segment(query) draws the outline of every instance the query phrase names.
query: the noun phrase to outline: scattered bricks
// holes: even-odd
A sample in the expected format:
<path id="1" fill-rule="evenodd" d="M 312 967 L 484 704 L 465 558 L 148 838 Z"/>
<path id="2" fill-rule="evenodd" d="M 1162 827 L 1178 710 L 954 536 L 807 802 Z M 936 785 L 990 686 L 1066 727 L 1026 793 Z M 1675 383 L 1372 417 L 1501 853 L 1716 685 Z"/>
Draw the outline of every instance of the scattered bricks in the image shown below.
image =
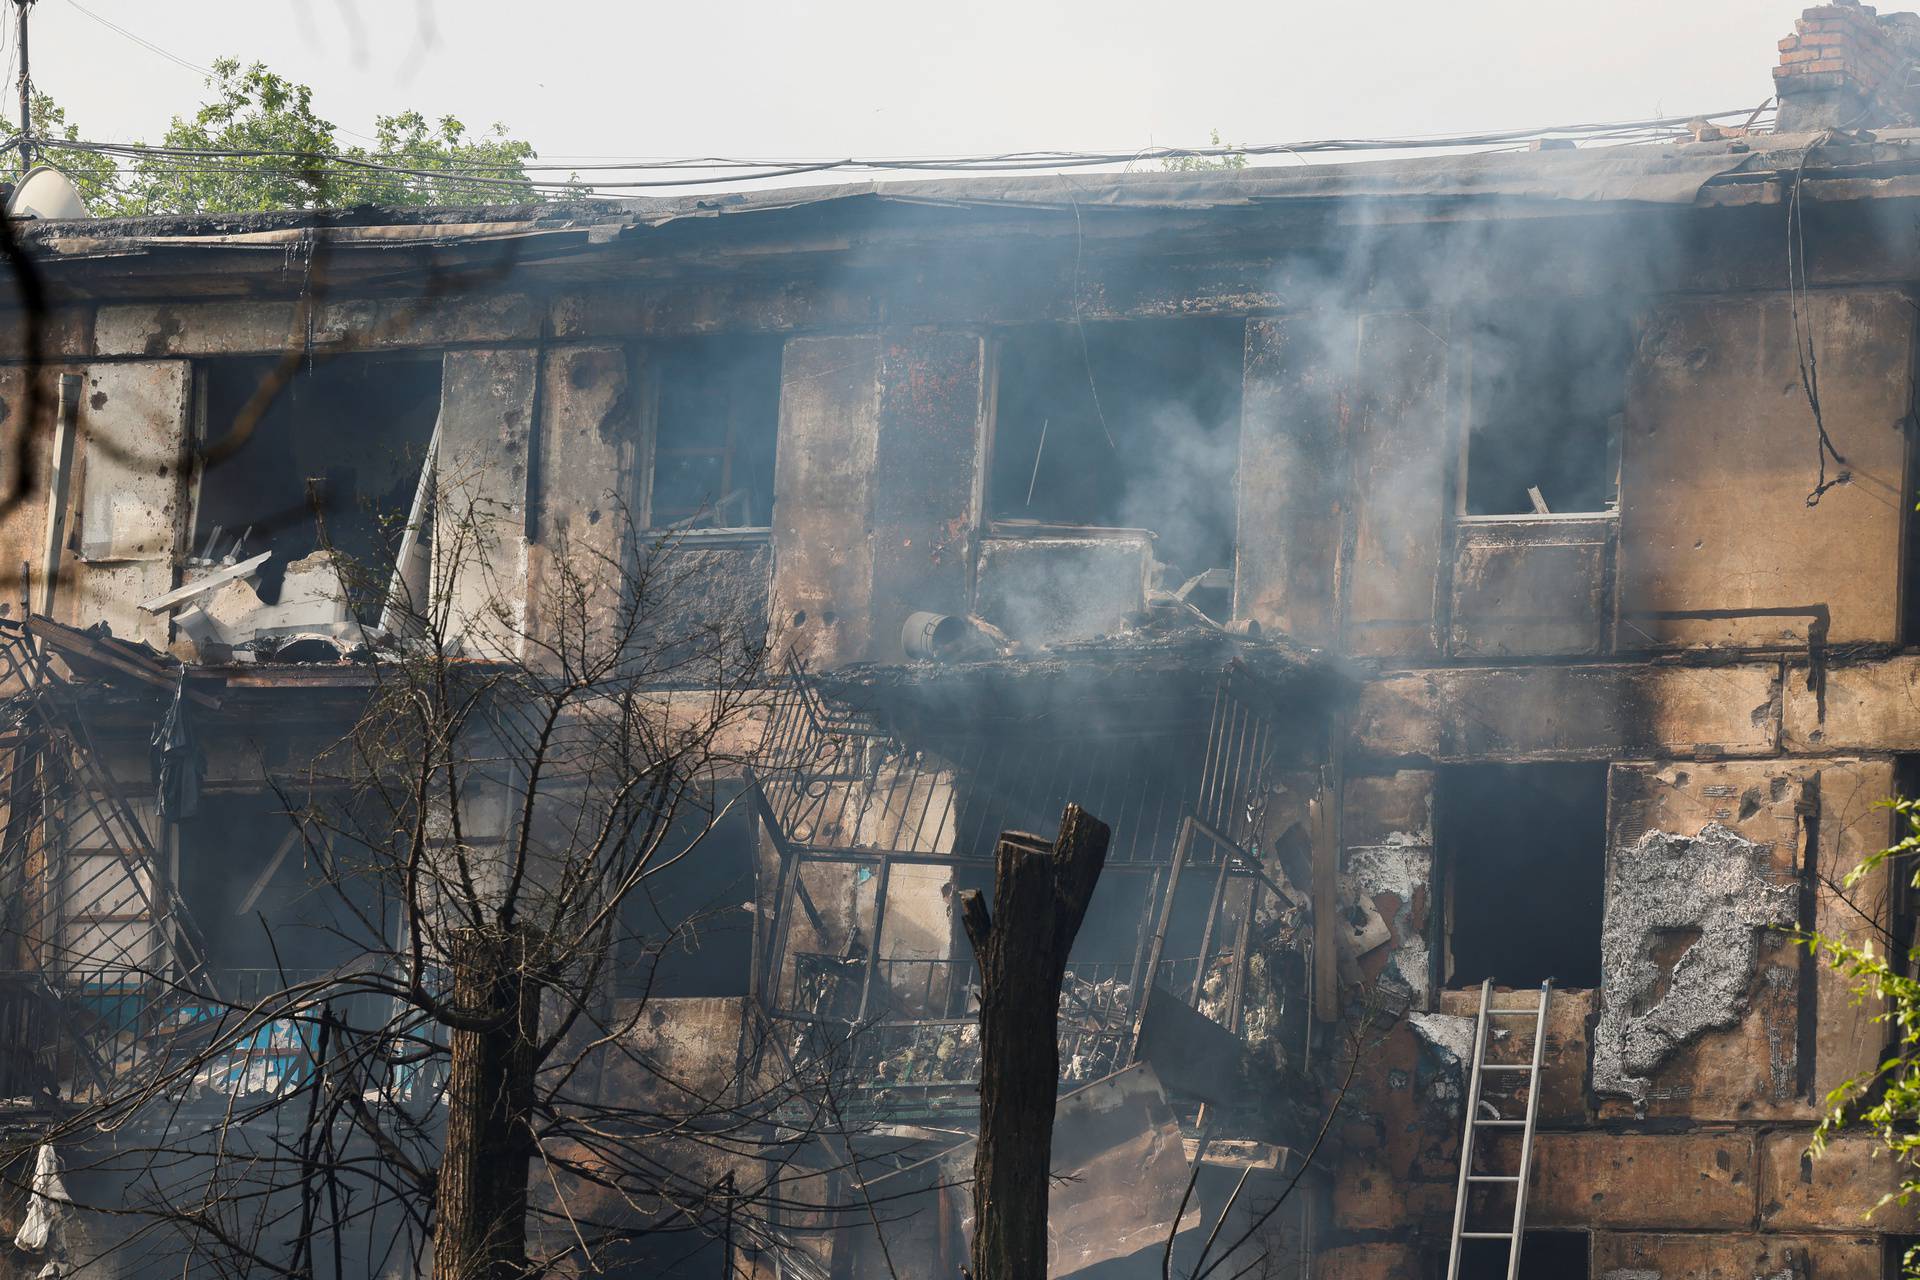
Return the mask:
<path id="1" fill-rule="evenodd" d="M 1833 1137 L 1820 1159 L 1806 1154 L 1812 1130 L 1798 1129 L 1774 1132 L 1762 1138 L 1759 1206 L 1761 1226 L 1770 1231 L 1853 1229 L 1905 1234 L 1913 1233 L 1920 1222 L 1920 1208 L 1890 1205 L 1874 1211 L 1883 1196 L 1897 1188 L 1900 1168 L 1872 1133 L 1849 1133 Z"/>

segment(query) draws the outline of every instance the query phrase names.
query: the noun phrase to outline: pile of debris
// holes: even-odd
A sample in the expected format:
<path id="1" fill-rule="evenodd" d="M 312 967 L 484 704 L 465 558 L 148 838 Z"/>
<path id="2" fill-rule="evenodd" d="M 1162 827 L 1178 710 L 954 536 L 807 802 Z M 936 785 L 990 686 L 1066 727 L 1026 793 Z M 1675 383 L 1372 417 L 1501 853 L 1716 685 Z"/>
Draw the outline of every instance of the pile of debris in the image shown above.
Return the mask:
<path id="1" fill-rule="evenodd" d="M 276 602 L 268 604 L 259 593 L 258 578 L 273 556 L 271 551 L 240 559 L 248 535 L 243 532 L 223 554 L 214 554 L 223 533 L 216 528 L 201 555 L 187 561 L 187 583 L 140 604 L 146 613 L 169 614 L 177 634 L 191 652 L 180 656 L 211 665 L 267 659 L 286 662 L 339 661 L 368 649 L 378 632 L 354 618 L 347 586 L 349 565 L 337 552 L 324 548 L 286 566 Z"/>

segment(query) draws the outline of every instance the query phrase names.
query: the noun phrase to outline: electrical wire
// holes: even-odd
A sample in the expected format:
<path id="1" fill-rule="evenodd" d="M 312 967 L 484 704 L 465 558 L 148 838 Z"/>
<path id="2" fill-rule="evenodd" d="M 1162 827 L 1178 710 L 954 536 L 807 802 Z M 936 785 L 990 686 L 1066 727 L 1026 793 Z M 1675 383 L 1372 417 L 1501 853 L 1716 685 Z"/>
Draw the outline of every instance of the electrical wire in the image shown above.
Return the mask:
<path id="1" fill-rule="evenodd" d="M 210 77 L 214 74 L 209 68 L 203 67 L 175 54 L 153 42 L 91 10 L 77 0 L 66 0 L 70 7 L 97 23 L 136 44 L 185 69 Z"/>
<path id="2" fill-rule="evenodd" d="M 714 156 L 608 162 L 582 166 L 461 161 L 443 166 L 399 165 L 380 153 L 345 154 L 264 149 L 188 148 L 87 140 L 48 140 L 60 148 L 130 161 L 146 172 L 258 172 L 262 165 L 233 165 L 236 160 L 284 160 L 289 171 L 324 164 L 397 180 L 450 184 L 469 190 L 532 194 L 581 195 L 620 190 L 650 190 L 749 183 L 833 172 L 939 174 L 1056 172 L 1155 160 L 1241 156 L 1368 153 L 1449 149 L 1509 150 L 1536 140 L 1555 138 L 1610 145 L 1665 141 L 1685 136 L 1684 126 L 1695 121 L 1756 116 L 1751 108 L 1708 115 L 1469 134 L 1367 139 L 1333 139 L 1299 143 L 1097 152 L 1037 151 L 976 155 L 780 160 Z M 581 182 L 581 173 L 697 175 Z M 563 170 L 569 175 L 563 181 L 541 175 Z"/>

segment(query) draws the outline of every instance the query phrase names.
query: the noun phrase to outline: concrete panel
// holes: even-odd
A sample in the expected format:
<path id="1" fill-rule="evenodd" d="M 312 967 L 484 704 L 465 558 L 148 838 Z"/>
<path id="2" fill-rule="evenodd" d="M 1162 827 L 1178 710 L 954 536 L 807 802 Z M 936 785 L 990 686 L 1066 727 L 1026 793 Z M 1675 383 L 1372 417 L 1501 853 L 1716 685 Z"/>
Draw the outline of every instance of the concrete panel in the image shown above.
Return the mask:
<path id="1" fill-rule="evenodd" d="M 1080 537 L 989 538 L 983 542 L 977 571 L 976 604 L 979 613 L 1016 639 L 1037 646 L 1060 640 L 1084 640 L 1115 632 L 1144 608 L 1145 583 L 1152 543 L 1145 533 L 1117 532 L 1109 535 Z"/>
<path id="2" fill-rule="evenodd" d="M 1764 1278 L 1816 1276 L 1821 1280 L 1882 1280 L 1880 1239 L 1866 1234 L 1839 1237 L 1736 1234 L 1691 1235 L 1596 1232 L 1592 1242 L 1591 1273 L 1597 1280 L 1760 1280 Z"/>
<path id="3" fill-rule="evenodd" d="M 754 641 L 764 637 L 768 624 L 768 605 L 773 563 L 772 548 L 764 533 L 742 536 L 731 534 L 706 538 L 691 534 L 661 548 L 647 574 L 654 603 L 638 622 L 649 643 L 710 648 L 717 635 L 743 635 Z"/>
<path id="4" fill-rule="evenodd" d="M 1749 1227 L 1755 1216 L 1755 1139 L 1751 1133 L 1623 1134 L 1589 1131 L 1539 1133 L 1529 1201 L 1530 1227 L 1726 1230 Z"/>
<path id="5" fill-rule="evenodd" d="M 93 310 L 89 305 L 57 305 L 43 317 L 40 339 L 41 357 L 46 360 L 82 359 L 91 353 Z M 27 353 L 27 326 L 23 312 L 12 308 L 0 310 L 0 359 L 25 360 Z"/>
<path id="6" fill-rule="evenodd" d="M 1433 314 L 1383 314 L 1360 320 L 1352 442 L 1357 528 L 1344 617 L 1348 649 L 1362 655 L 1421 656 L 1437 651 L 1435 610 L 1441 548 L 1448 509 L 1451 434 L 1447 420 L 1447 346 L 1444 320 Z"/>
<path id="7" fill-rule="evenodd" d="M 1449 651 L 1456 656 L 1579 656 L 1600 651 L 1603 589 L 1614 524 L 1612 518 L 1487 518 L 1456 526 Z"/>
<path id="8" fill-rule="evenodd" d="M 320 304 L 310 329 L 295 330 L 296 308 L 292 301 L 228 301 L 101 306 L 94 320 L 94 344 L 98 354 L 112 356 L 214 355 L 279 351 L 295 340 L 317 348 L 380 349 L 536 340 L 543 310 L 524 294 L 482 294 L 462 296 L 431 295 L 399 300 L 340 299 Z"/>
<path id="9" fill-rule="evenodd" d="M 1808 668 L 1804 662 L 1789 664 L 1784 692 L 1784 747 L 1790 751 L 1920 751 L 1920 654 L 1899 654 L 1882 658 L 1825 665 L 1820 682 L 1810 685 Z"/>
<path id="10" fill-rule="evenodd" d="M 519 653 L 517 633 L 526 626 L 528 567 L 526 528 L 529 453 L 538 355 L 529 348 L 448 352 L 444 359 L 433 549 L 434 597 L 451 592 L 452 627 L 470 653 Z"/>
<path id="11" fill-rule="evenodd" d="M 1846 465 L 1828 463 L 1829 480 L 1842 470 L 1852 478 L 1808 506 L 1816 478 L 1816 433 L 1796 358 L 1796 332 L 1788 297 L 1779 295 L 1670 302 L 1655 311 L 1641 337 L 1631 376 L 1622 483 L 1619 649 L 1658 645 L 1805 644 L 1810 617 L 1765 612 L 1825 608 L 1832 643 L 1896 639 L 1902 513 L 1911 502 L 1902 485 L 1906 441 L 1897 425 L 1909 414 L 1913 309 L 1892 290 L 1814 295 L 1804 301 L 1804 319 L 1815 341 L 1824 422 Z M 1726 616 L 1672 620 L 1654 614 L 1697 610 Z"/>
<path id="12" fill-rule="evenodd" d="M 1598 665 L 1591 666 L 1452 669 L 1388 674 L 1364 685 L 1353 716 L 1353 747 L 1372 755 L 1440 760 L 1610 759 L 1625 755 L 1769 755 L 1777 750 L 1779 711 L 1777 663 L 1756 663 L 1710 667 Z"/>
<path id="13" fill-rule="evenodd" d="M 1866 856 L 1887 846 L 1894 836 L 1894 815 L 1880 805 L 1894 790 L 1893 764 L 1883 760 L 1840 760 L 1818 764 L 1820 820 L 1816 866 L 1822 882 L 1815 890 L 1815 927 L 1824 934 L 1884 949 L 1882 929 L 1890 920 L 1887 873 L 1883 870 L 1849 889 L 1842 886 L 1848 872 Z M 1812 1098 L 1817 1103 L 1847 1080 L 1871 1070 L 1882 1058 L 1888 1030 L 1871 1022 L 1881 1007 L 1879 1000 L 1856 1000 L 1850 980 L 1823 962 L 1814 966 Z"/>
<path id="14" fill-rule="evenodd" d="M 980 475 L 983 431 L 983 340 L 974 332 L 913 331 L 888 334 L 883 362 L 879 430 L 875 450 L 871 657 L 879 662 L 904 659 L 899 637 L 906 618 L 913 612 L 965 613 L 969 607 L 970 552 L 976 478 Z"/>
<path id="15" fill-rule="evenodd" d="M 551 331 L 557 338 L 574 340 L 615 336 L 673 337 L 724 333 L 854 329 L 879 325 L 886 310 L 871 283 L 835 270 L 820 278 L 799 277 L 790 266 L 777 277 L 756 273 L 704 274 L 692 279 L 645 280 L 623 277 L 615 287 L 574 290 L 551 300 Z M 979 318 L 951 305 L 939 309 L 947 317 Z"/>
<path id="16" fill-rule="evenodd" d="M 595 627 L 620 626 L 619 606 L 624 590 L 622 558 L 637 515 L 630 507 L 636 424 L 627 353 L 618 346 L 568 346 L 547 349 L 542 356 L 536 492 L 528 521 L 530 614 L 534 615 L 561 566 L 589 581 L 596 608 Z M 530 615 L 528 623 L 536 634 L 545 634 L 549 619 Z M 549 639 L 580 642 L 577 635 Z"/>
<path id="17" fill-rule="evenodd" d="M 1787 932 L 1753 929 L 1739 936 L 1754 940 L 1751 955 L 1729 951 L 1724 963 L 1744 962 L 1749 970 L 1743 992 L 1725 1015 L 1736 1020 L 1732 1026 L 1704 1028 L 1680 1041 L 1648 1075 L 1643 1100 L 1605 1099 L 1602 1115 L 1670 1116 L 1727 1121 L 1811 1116 L 1801 1079 L 1799 998 L 1801 953 Z M 1644 915 L 1633 902 L 1618 899 L 1619 863 L 1649 831 L 1692 836 L 1712 822 L 1761 847 L 1760 881 L 1787 895 L 1787 925 L 1794 923 L 1805 831 L 1798 810 L 1804 794 L 1804 772 L 1790 761 L 1713 763 L 1615 764 L 1609 777 L 1609 926 L 1619 911 Z M 1608 972 L 1604 1000 L 1634 1003 L 1627 1016 L 1640 1017 L 1669 998 L 1687 1010 L 1701 1008 L 1703 1022 L 1716 1013 L 1699 982 L 1688 983 L 1688 963 L 1705 963 L 1716 973 L 1720 954 L 1691 956 L 1688 938 L 1645 939 L 1672 989 L 1630 993 L 1614 985 L 1626 972 L 1620 965 Z M 1708 934 L 1692 941 L 1715 948 L 1728 942 L 1720 934 Z"/>
<path id="18" fill-rule="evenodd" d="M 162 356 L 262 352 L 283 349 L 292 335 L 294 308 L 293 302 L 222 301 L 218 302 L 108 305 L 97 310 L 94 343 L 100 356 Z"/>
<path id="19" fill-rule="evenodd" d="M 139 610 L 137 602 L 171 589 L 185 522 L 191 368 L 183 361 L 163 361 L 93 366 L 83 376 L 78 435 L 79 496 L 69 521 L 80 562 L 68 569 L 72 591 L 56 601 L 55 615 L 82 626 L 106 620 L 116 636 L 166 646 L 167 621 Z"/>
<path id="20" fill-rule="evenodd" d="M 1548 1126 L 1580 1125 L 1589 1119 L 1587 1083 L 1589 1048 L 1588 1026 L 1597 1000 L 1596 991 L 1554 990 L 1548 1016 L 1539 1122 Z M 1496 1040 L 1489 1057 L 1492 1061 L 1525 1062 L 1531 1059 L 1535 1023 L 1525 1018 L 1499 1018 L 1491 1021 Z M 1483 1096 L 1490 1100 L 1502 1116 L 1524 1115 L 1524 1076 L 1490 1073 L 1483 1082 Z M 1440 992 L 1439 1012 L 1471 1021 L 1478 1013 L 1479 987 Z M 1496 989 L 1494 1007 L 1533 1009 L 1537 1006 L 1538 991 Z"/>
<path id="21" fill-rule="evenodd" d="M 1321 1280 L 1399 1280 L 1420 1274 L 1422 1255 L 1412 1246 L 1404 1243 L 1380 1242 L 1338 1246 L 1315 1256 L 1313 1274 Z"/>
<path id="22" fill-rule="evenodd" d="M 773 521 L 774 573 L 773 633 L 812 667 L 824 668 L 865 658 L 870 650 L 869 620 L 873 581 L 874 464 L 880 412 L 880 381 L 885 348 L 877 335 L 791 338 L 784 349 Z"/>
<path id="23" fill-rule="evenodd" d="M 1865 1132 L 1836 1135 L 1818 1159 L 1807 1154 L 1811 1129 L 1771 1132 L 1760 1139 L 1760 1217 L 1762 1225 L 1772 1231 L 1860 1231 L 1868 1229 L 1888 1233 L 1911 1234 L 1920 1228 L 1920 1205 L 1889 1205 L 1876 1211 L 1881 1198 L 1898 1186 L 1900 1169 L 1874 1135 Z"/>
<path id="24" fill-rule="evenodd" d="M 1341 427 L 1341 408 L 1351 369 L 1356 329 L 1319 316 L 1259 318 L 1248 321 L 1240 446 L 1235 613 L 1312 645 L 1330 645 L 1335 638 L 1333 578 L 1348 482 Z M 1328 340 L 1337 333 L 1345 342 Z"/>

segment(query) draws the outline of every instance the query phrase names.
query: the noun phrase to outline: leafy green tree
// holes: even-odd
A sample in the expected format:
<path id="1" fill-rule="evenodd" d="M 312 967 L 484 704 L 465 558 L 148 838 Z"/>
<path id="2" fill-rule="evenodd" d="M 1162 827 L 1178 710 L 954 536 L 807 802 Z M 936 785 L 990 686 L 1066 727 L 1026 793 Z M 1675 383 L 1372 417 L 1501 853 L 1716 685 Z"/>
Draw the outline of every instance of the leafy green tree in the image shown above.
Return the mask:
<path id="1" fill-rule="evenodd" d="M 524 167 L 537 153 L 499 124 L 478 133 L 450 114 L 431 121 L 418 110 L 378 117 L 373 147 L 345 146 L 335 125 L 314 110 L 312 89 L 272 72 L 265 65 L 224 58 L 214 62 L 210 96 L 191 117 L 175 116 L 156 150 L 125 154 L 58 146 L 56 141 L 79 141 L 79 132 L 49 95 L 37 94 L 33 106 L 34 131 L 44 160 L 69 174 L 96 215 L 131 215 L 344 207 L 363 204 L 403 206 L 524 202 L 543 198 Z M 9 162 L 17 174 L 18 155 Z"/>
<path id="2" fill-rule="evenodd" d="M 510 137 L 504 125 L 495 122 L 485 133 L 471 134 L 466 125 L 451 115 L 430 123 L 418 110 L 375 118 L 377 146 L 370 151 L 356 149 L 348 153 L 350 159 L 406 169 L 431 171 L 432 177 L 390 175 L 367 169 L 342 182 L 354 186 L 356 199 L 383 204 L 441 204 L 526 202 L 541 198 L 525 173 L 524 164 L 537 156 L 530 143 Z"/>
<path id="3" fill-rule="evenodd" d="M 1901 1176 L 1897 1186 L 1875 1206 L 1908 1205 L 1920 1194 L 1920 980 L 1913 977 L 1914 954 L 1894 954 L 1890 948 L 1876 948 L 1871 937 L 1856 942 L 1843 937 L 1814 933 L 1802 941 L 1850 980 L 1855 1001 L 1880 1007 L 1873 1022 L 1888 1029 L 1891 1048 L 1877 1065 L 1830 1091 L 1810 1149 L 1815 1156 L 1823 1154 L 1833 1133 L 1859 1126 L 1870 1129 L 1893 1158 Z M 1917 890 L 1920 883 L 1920 799 L 1896 799 L 1886 803 L 1905 823 L 1905 837 L 1860 862 L 1845 878 L 1841 888 L 1851 890 L 1874 876 L 1903 877 Z M 1902 1277 L 1920 1278 L 1920 1246 L 1914 1246 L 1902 1258 Z"/>
<path id="4" fill-rule="evenodd" d="M 36 133 L 42 140 L 40 159 L 64 172 L 74 183 L 82 198 L 96 216 L 113 216 L 129 212 L 118 166 L 114 157 L 96 152 L 59 147 L 55 140 L 75 141 L 80 137 L 77 127 L 67 120 L 66 112 L 45 93 L 35 89 L 32 96 L 31 113 Z M 17 181 L 21 174 L 21 155 L 17 149 L 9 149 L 0 163 L 0 172 L 7 181 Z"/>
<path id="5" fill-rule="evenodd" d="M 337 148 L 336 126 L 314 113 L 311 88 L 291 82 L 257 63 L 244 67 L 235 59 L 218 59 L 208 83 L 214 94 L 190 119 L 175 117 L 159 145 L 185 151 L 260 153 L 216 156 L 141 155 L 130 183 L 133 202 L 149 213 L 183 213 L 337 206 L 335 163 L 327 158 Z"/>

